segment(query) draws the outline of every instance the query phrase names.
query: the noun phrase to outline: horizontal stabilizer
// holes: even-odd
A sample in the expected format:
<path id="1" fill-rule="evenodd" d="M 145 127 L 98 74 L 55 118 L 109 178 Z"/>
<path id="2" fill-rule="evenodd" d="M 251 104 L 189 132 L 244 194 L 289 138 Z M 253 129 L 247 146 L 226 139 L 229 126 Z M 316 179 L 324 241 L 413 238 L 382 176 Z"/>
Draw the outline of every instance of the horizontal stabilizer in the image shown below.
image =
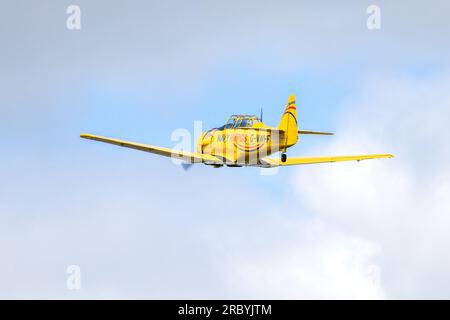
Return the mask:
<path id="1" fill-rule="evenodd" d="M 334 135 L 334 133 L 324 132 L 313 131 L 299 130 L 298 133 L 300 134 L 319 135 Z"/>

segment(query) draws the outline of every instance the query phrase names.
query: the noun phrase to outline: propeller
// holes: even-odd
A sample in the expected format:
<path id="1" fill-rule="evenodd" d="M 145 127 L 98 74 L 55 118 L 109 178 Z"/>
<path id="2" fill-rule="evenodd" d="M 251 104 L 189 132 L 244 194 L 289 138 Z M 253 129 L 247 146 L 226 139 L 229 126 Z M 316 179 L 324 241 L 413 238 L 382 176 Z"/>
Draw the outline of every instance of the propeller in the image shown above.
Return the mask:
<path id="1" fill-rule="evenodd" d="M 191 168 L 193 164 L 191 163 L 182 162 L 181 165 L 184 170 L 187 171 Z"/>

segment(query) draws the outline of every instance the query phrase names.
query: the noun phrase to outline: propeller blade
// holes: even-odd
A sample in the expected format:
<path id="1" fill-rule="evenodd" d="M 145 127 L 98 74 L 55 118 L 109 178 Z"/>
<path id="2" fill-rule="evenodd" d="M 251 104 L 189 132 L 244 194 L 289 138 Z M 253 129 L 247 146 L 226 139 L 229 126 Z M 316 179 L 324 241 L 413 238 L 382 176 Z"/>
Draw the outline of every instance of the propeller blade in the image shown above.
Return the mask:
<path id="1" fill-rule="evenodd" d="M 189 170 L 193 164 L 192 163 L 188 163 L 185 162 L 181 163 L 181 165 L 185 171 Z"/>

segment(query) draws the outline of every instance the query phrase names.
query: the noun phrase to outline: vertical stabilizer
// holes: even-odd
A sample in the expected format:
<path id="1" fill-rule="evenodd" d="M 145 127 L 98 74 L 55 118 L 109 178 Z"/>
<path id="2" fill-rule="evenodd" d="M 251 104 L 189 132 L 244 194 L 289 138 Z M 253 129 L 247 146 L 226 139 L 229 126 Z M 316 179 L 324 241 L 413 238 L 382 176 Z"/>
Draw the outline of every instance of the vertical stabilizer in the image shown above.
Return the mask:
<path id="1" fill-rule="evenodd" d="M 278 128 L 286 133 L 282 137 L 282 141 L 280 141 L 280 148 L 285 150 L 287 148 L 292 146 L 296 144 L 298 140 L 297 112 L 296 111 L 296 99 L 294 94 L 291 94 L 288 99 L 288 101 L 282 117 Z"/>

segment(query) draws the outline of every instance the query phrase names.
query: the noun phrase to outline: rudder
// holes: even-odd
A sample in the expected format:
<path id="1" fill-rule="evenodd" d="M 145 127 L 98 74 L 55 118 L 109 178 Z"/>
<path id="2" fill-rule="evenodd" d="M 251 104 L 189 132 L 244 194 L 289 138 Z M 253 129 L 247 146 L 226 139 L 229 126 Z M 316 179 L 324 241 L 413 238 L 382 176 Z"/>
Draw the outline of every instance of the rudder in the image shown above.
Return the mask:
<path id="1" fill-rule="evenodd" d="M 282 117 L 279 126 L 280 130 L 284 131 L 284 135 L 281 138 L 280 144 L 280 148 L 285 151 L 285 149 L 290 147 L 296 144 L 298 140 L 298 127 L 297 123 L 296 102 L 295 94 L 291 94 L 288 99 L 288 101 Z"/>

